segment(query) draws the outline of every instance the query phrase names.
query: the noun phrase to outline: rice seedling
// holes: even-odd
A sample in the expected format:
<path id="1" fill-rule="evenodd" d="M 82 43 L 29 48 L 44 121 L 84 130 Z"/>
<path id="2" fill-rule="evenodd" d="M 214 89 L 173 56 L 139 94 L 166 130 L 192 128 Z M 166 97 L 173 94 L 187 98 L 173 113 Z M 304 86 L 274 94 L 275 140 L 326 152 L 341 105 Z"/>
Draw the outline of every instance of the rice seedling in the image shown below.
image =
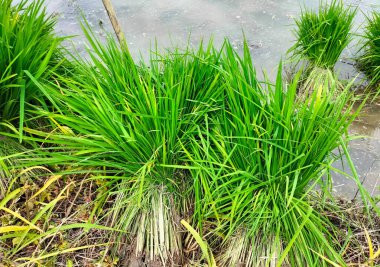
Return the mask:
<path id="1" fill-rule="evenodd" d="M 379 85 L 380 79 L 380 12 L 376 11 L 373 11 L 372 15 L 367 18 L 367 25 L 363 35 L 364 41 L 361 48 L 362 55 L 358 59 L 358 66 L 360 70 L 364 72 L 367 76 L 371 80 L 370 85 L 375 86 Z"/>
<path id="2" fill-rule="evenodd" d="M 352 38 L 351 32 L 353 20 L 357 10 L 344 6 L 343 1 L 339 0 L 334 0 L 329 4 L 326 2 L 320 2 L 320 6 L 317 12 L 304 9 L 301 14 L 300 18 L 295 20 L 296 26 L 295 34 L 296 40 L 296 44 L 288 51 L 293 54 L 292 57 L 307 61 L 313 67 L 332 69 L 338 60 L 342 52 L 350 42 Z"/>
<path id="3" fill-rule="evenodd" d="M 29 1 L 23 0 L 15 4 L 10 0 L 1 0 L 0 3 L 0 121 L 9 121 L 13 123 L 19 123 L 22 129 L 24 118 L 24 113 L 25 105 L 31 102 L 37 95 L 39 91 L 25 74 L 23 70 L 28 70 L 38 80 L 49 77 L 54 70 L 61 64 L 62 56 L 59 46 L 63 38 L 56 37 L 54 33 L 54 27 L 57 20 L 53 17 L 47 15 L 44 6 L 44 0 Z"/>
<path id="4" fill-rule="evenodd" d="M 216 259 L 219 266 L 276 266 L 330 266 L 331 261 L 340 265 L 346 265 L 337 249 L 336 229 L 332 223 L 313 208 L 312 203 L 314 186 L 318 184 L 330 165 L 336 159 L 331 152 L 340 145 L 348 127 L 359 111 L 353 112 L 348 88 L 336 94 L 337 88 L 332 84 L 329 89 L 315 90 L 304 100 L 297 99 L 297 79 L 290 85 L 282 83 L 281 67 L 275 84 L 258 82 L 247 45 L 243 57 L 239 57 L 230 45 L 226 45 L 226 53 L 223 60 L 224 78 L 226 84 L 225 93 L 225 105 L 218 116 L 208 116 L 205 125 L 198 126 L 198 136 L 193 138 L 191 149 L 187 151 L 194 181 L 195 199 L 194 221 L 201 231 L 211 232 L 215 236 L 222 237 L 222 243 L 218 248 L 221 252 Z"/>
<path id="5" fill-rule="evenodd" d="M 24 166 L 31 166 L 37 163 L 53 166 L 57 164 L 70 166 L 73 172 L 90 172 L 96 180 L 104 181 L 107 192 L 100 197 L 114 202 L 108 217 L 110 225 L 127 232 L 129 235 L 119 235 L 115 240 L 120 243 L 125 242 L 130 246 L 120 246 L 118 253 L 126 259 L 138 262 L 143 260 L 149 264 L 170 265 L 170 262 L 180 264 L 182 259 L 181 227 L 179 217 L 188 211 L 191 198 L 191 182 L 187 172 L 174 167 L 182 165 L 185 157 L 182 148 L 204 119 L 204 114 L 217 112 L 222 102 L 223 84 L 219 68 L 220 64 L 220 51 L 215 50 L 210 42 L 208 46 L 201 45 L 197 51 L 177 49 L 161 55 L 157 52 L 152 52 L 150 64 L 137 66 L 126 49 L 121 50 L 112 39 L 105 45 L 98 42 L 91 32 L 84 30 L 92 49 L 89 53 L 92 63 L 82 61 L 77 68 L 78 76 L 70 78 L 59 76 L 59 82 L 42 86 L 30 75 L 39 88 L 50 101 L 54 110 L 47 111 L 41 108 L 36 115 L 48 117 L 57 130 L 53 131 L 37 130 L 25 128 L 26 132 L 34 136 L 27 140 L 38 140 L 43 148 L 36 151 L 37 156 L 32 159 L 23 159 Z"/>

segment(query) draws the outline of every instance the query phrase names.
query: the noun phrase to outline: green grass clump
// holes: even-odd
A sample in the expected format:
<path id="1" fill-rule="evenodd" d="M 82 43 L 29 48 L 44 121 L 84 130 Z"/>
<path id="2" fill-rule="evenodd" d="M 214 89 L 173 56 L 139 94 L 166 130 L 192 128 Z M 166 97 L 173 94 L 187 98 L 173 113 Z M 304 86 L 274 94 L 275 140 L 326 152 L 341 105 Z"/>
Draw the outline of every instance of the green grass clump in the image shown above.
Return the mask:
<path id="1" fill-rule="evenodd" d="M 13 5 L 12 0 L 0 0 L 0 121 L 23 122 L 25 104 L 33 100 L 39 92 L 26 76 L 23 70 L 28 70 L 37 80 L 46 77 L 60 64 L 61 56 L 59 48 L 62 38 L 55 37 L 54 28 L 57 19 L 47 15 L 43 6 L 45 0 L 29 1 L 22 0 L 18 3 Z"/>
<path id="2" fill-rule="evenodd" d="M 364 42 L 361 50 L 363 53 L 358 60 L 359 69 L 363 71 L 371 81 L 371 85 L 379 85 L 380 79 L 380 12 L 374 11 L 371 17 L 367 17 L 367 25 L 364 32 L 363 39 L 364 37 Z"/>
<path id="3" fill-rule="evenodd" d="M 349 7 L 344 7 L 343 1 L 337 0 L 333 0 L 331 4 L 323 3 L 321 2 L 318 12 L 303 10 L 300 18 L 295 21 L 297 27 L 295 31 L 296 41 L 295 45 L 289 51 L 293 53 L 293 57 L 299 57 L 302 59 L 306 60 L 314 67 L 332 69 L 338 60 L 342 52 L 348 45 L 352 38 L 351 30 L 353 19 L 356 13 L 356 10 Z"/>
<path id="4" fill-rule="evenodd" d="M 47 103 L 29 111 L 37 118 L 46 118 L 51 124 L 41 129 L 23 128 L 28 135 L 25 140 L 37 143 L 33 157 L 22 157 L 19 167 L 47 166 L 58 174 L 87 175 L 101 186 L 89 219 L 99 218 L 118 230 L 118 234 L 111 236 L 112 249 L 125 265 L 132 266 L 143 261 L 149 265 L 183 265 L 183 230 L 180 219 L 191 222 L 187 227 L 201 247 L 205 258 L 214 266 L 238 266 L 242 262 L 249 266 L 267 266 L 271 264 L 297 266 L 328 266 L 331 261 L 345 265 L 338 251 L 334 225 L 314 209 L 312 193 L 316 184 L 322 184 L 322 178 L 335 158 L 331 153 L 345 140 L 344 135 L 360 108 L 353 112 L 348 87 L 341 92 L 332 80 L 325 81 L 330 73 L 321 75 L 317 82 L 311 81 L 308 86 L 313 88 L 302 99 L 296 98 L 299 85 L 297 78 L 292 84 L 282 84 L 281 67 L 275 84 L 258 82 L 248 46 L 244 45 L 244 55 L 240 57 L 227 40 L 219 51 L 211 43 L 195 51 L 175 49 L 164 54 L 152 51 L 150 62 L 136 65 L 126 46 L 119 47 L 113 39 L 102 45 L 90 31 L 84 30 L 90 44 L 89 61 L 80 58 L 74 63 L 76 75 L 70 77 L 56 73 L 56 80 L 41 84 L 29 70 L 25 72 L 46 98 Z M 19 136 L 16 127 L 9 125 L 12 130 Z M 208 236 L 207 242 L 201 238 Z"/>
<path id="5" fill-rule="evenodd" d="M 210 44 L 197 50 L 175 50 L 164 54 L 152 53 L 150 62 L 136 65 L 127 49 L 121 49 L 111 39 L 105 45 L 96 40 L 90 31 L 84 30 L 92 48 L 89 52 L 91 62 L 79 59 L 75 77 L 57 76 L 58 82 L 42 85 L 27 72 L 50 103 L 34 111 L 37 117 L 49 118 L 51 125 L 45 129 L 24 129 L 30 136 L 25 140 L 38 141 L 39 145 L 32 158 L 22 158 L 22 167 L 29 167 L 43 164 L 50 167 L 65 166 L 65 173 L 76 174 L 87 173 L 102 186 L 90 218 L 104 216 L 102 209 L 107 211 L 104 220 L 123 233 L 112 236 L 114 252 L 128 264 L 132 265 L 143 260 L 147 265 L 159 263 L 163 265 L 183 264 L 183 237 L 180 222 L 183 217 L 192 224 L 192 231 L 208 237 L 207 244 L 216 251 L 215 260 L 219 266 L 238 266 L 242 261 L 248 266 L 266 266 L 270 264 L 297 266 L 328 266 L 330 261 L 345 265 L 337 249 L 336 228 L 328 219 L 315 210 L 312 193 L 316 184 L 322 184 L 322 178 L 334 160 L 332 151 L 342 143 L 348 127 L 360 110 L 353 112 L 348 87 L 342 93 L 333 82 L 309 83 L 314 89 L 302 99 L 297 98 L 298 80 L 289 85 L 282 82 L 281 67 L 275 84 L 258 82 L 247 45 L 241 58 L 227 41 L 221 50 L 217 50 Z M 125 243 L 129 246 L 126 254 L 119 254 L 126 251 Z"/>
<path id="6" fill-rule="evenodd" d="M 111 226 L 126 232 L 126 243 L 134 245 L 131 251 L 138 258 L 144 257 L 146 262 L 159 262 L 169 265 L 168 261 L 181 262 L 182 246 L 179 218 L 187 211 L 191 197 L 189 187 L 191 180 L 186 172 L 173 166 L 183 165 L 185 156 L 182 147 L 187 145 L 189 138 L 203 122 L 205 114 L 215 112 L 220 108 L 224 86 L 218 68 L 220 64 L 220 52 L 214 49 L 211 43 L 207 46 L 200 45 L 198 51 L 186 50 L 174 50 L 161 55 L 156 52 L 152 52 L 149 64 L 136 65 L 127 50 L 120 49 L 112 39 L 104 45 L 97 41 L 91 32 L 85 31 L 92 50 L 88 52 L 92 62 L 80 61 L 76 68 L 77 76 L 72 78 L 58 76 L 58 83 L 53 82 L 49 85 L 40 85 L 40 89 L 51 102 L 54 110 L 47 111 L 42 109 L 38 112 L 38 116 L 46 116 L 57 129 L 51 133 L 40 130 L 24 129 L 29 133 L 41 138 L 40 142 L 51 144 L 35 152 L 41 157 L 23 161 L 28 164 L 68 165 L 75 172 L 90 172 L 95 179 L 102 181 L 108 192 L 99 198 L 114 203 L 108 216 Z"/>
<path id="7" fill-rule="evenodd" d="M 348 127 L 356 115 L 349 103 L 350 95 L 349 88 L 336 94 L 336 86 L 314 90 L 306 99 L 297 99 L 297 80 L 291 85 L 282 84 L 281 65 L 276 84 L 258 83 L 247 46 L 243 58 L 239 57 L 231 47 L 227 47 L 223 66 L 226 83 L 224 107 L 218 116 L 210 116 L 205 126 L 199 126 L 198 133 L 188 154 L 194 180 L 195 200 L 194 219 L 203 231 L 216 237 L 222 237 L 221 247 L 218 248 L 221 252 L 217 258 L 220 266 L 239 266 L 240 262 L 247 266 L 284 266 L 329 266 L 329 260 L 344 265 L 343 261 L 337 250 L 334 226 L 312 206 L 312 192 L 334 159 L 332 151 L 341 144 Z"/>

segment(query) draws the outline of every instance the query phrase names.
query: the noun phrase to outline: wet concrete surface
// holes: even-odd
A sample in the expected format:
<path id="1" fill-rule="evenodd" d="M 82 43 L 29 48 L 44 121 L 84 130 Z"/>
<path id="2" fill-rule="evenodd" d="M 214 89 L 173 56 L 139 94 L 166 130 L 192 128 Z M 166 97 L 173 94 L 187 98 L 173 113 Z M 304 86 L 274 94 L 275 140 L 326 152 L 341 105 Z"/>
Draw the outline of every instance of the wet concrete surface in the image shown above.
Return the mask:
<path id="1" fill-rule="evenodd" d="M 275 76 L 279 60 L 286 57 L 286 51 L 292 46 L 294 39 L 292 32 L 294 25 L 294 18 L 299 16 L 302 6 L 312 9 L 317 8 L 320 0 L 178 0 L 114 0 L 112 1 L 126 37 L 132 55 L 136 57 L 147 57 L 149 49 L 154 46 L 156 40 L 160 48 L 191 45 L 195 47 L 201 39 L 207 40 L 212 36 L 216 45 L 220 45 L 225 37 L 229 38 L 237 49 L 241 48 L 243 41 L 243 31 L 251 49 L 255 66 L 259 69 L 265 69 L 271 78 Z M 350 149 L 352 158 L 363 183 L 371 193 L 378 194 L 380 182 L 380 106 L 377 102 L 365 107 L 360 118 L 351 126 L 350 133 L 364 136 L 351 142 Z M 81 16 L 85 17 L 93 29 L 102 39 L 106 32 L 113 33 L 112 29 L 101 0 L 94 1 L 82 0 L 47 0 L 47 11 L 56 14 L 59 18 L 56 30 L 61 35 L 75 35 L 72 45 L 80 52 L 84 52 L 85 42 L 80 26 Z M 365 15 L 373 9 L 380 9 L 380 3 L 376 0 L 347 0 L 343 3 L 358 8 L 358 13 L 355 19 L 355 28 L 358 33 L 362 31 Z M 355 71 L 350 63 L 357 50 L 356 39 L 353 44 L 343 52 L 342 61 L 336 65 L 342 77 L 350 78 L 356 75 Z M 351 197 L 355 195 L 357 188 L 355 183 L 341 175 L 335 174 L 334 179 L 334 189 L 336 193 Z M 348 172 L 347 165 L 343 159 L 343 168 L 339 162 L 335 166 Z"/>

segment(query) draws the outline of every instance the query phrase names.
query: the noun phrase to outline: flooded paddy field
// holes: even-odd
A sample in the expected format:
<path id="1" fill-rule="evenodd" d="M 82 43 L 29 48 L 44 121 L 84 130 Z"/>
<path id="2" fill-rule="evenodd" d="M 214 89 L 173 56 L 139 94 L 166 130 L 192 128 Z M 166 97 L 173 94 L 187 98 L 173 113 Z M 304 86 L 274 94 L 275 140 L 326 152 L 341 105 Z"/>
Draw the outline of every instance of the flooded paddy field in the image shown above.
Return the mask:
<path id="1" fill-rule="evenodd" d="M 216 45 L 220 45 L 225 37 L 228 37 L 237 49 L 241 48 L 243 41 L 243 31 L 248 42 L 254 59 L 254 63 L 258 70 L 265 69 L 270 78 L 275 76 L 279 60 L 286 58 L 286 51 L 292 46 L 294 39 L 292 32 L 294 28 L 294 18 L 299 16 L 302 6 L 313 9 L 319 5 L 320 0 L 190 0 L 171 1 L 167 0 L 112 0 L 130 49 L 134 57 L 147 57 L 149 49 L 155 46 L 156 40 L 159 48 L 191 45 L 195 47 L 202 39 L 207 40 L 212 37 Z M 351 142 L 350 147 L 351 154 L 358 173 L 371 194 L 379 194 L 380 178 L 380 103 L 372 103 L 365 107 L 359 119 L 351 125 L 350 133 L 361 137 Z M 98 35 L 104 37 L 106 32 L 113 33 L 111 26 L 101 1 L 69 0 L 52 0 L 47 2 L 48 12 L 57 14 L 59 18 L 56 30 L 61 35 L 74 35 L 73 44 L 79 52 L 84 53 L 85 44 L 80 25 L 81 15 L 85 17 Z M 345 4 L 359 8 L 355 21 L 355 31 L 360 34 L 366 14 L 375 8 L 380 8 L 378 0 L 345 0 Z M 344 51 L 341 62 L 336 67 L 342 78 L 354 78 L 357 74 L 352 66 L 352 58 L 357 50 L 356 39 L 349 48 Z M 334 191 L 348 197 L 355 196 L 357 189 L 355 183 L 337 174 L 334 177 Z M 345 163 L 337 162 L 334 166 L 345 171 L 350 172 Z"/>

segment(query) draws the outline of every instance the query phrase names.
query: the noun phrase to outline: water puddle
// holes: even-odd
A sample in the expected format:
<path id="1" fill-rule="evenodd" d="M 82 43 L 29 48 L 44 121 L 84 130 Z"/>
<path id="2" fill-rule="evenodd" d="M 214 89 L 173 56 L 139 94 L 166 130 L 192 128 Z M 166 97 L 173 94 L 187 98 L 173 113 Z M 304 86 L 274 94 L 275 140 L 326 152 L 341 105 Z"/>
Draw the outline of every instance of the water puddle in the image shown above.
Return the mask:
<path id="1" fill-rule="evenodd" d="M 229 38 L 237 49 L 241 48 L 243 41 L 243 31 L 251 49 L 255 65 L 259 69 L 265 69 L 270 77 L 274 77 L 277 70 L 278 63 L 293 43 L 294 39 L 292 32 L 294 23 L 293 18 L 299 15 L 302 7 L 315 8 L 320 4 L 319 0 L 179 0 L 175 1 L 167 0 L 112 0 L 132 54 L 136 57 L 146 57 L 149 50 L 155 43 L 156 37 L 159 47 L 170 47 L 174 45 L 184 46 L 188 44 L 196 46 L 201 39 L 208 40 L 212 35 L 216 45 L 220 45 L 225 37 Z M 351 154 L 355 165 L 364 185 L 374 194 L 379 192 L 380 161 L 378 155 L 380 151 L 380 105 L 376 103 L 367 106 L 359 120 L 354 123 L 350 129 L 351 133 L 366 136 L 350 143 Z M 77 35 L 73 40 L 75 46 L 79 51 L 83 51 L 85 46 L 82 32 L 78 21 L 82 12 L 95 32 L 100 36 L 105 36 L 105 32 L 113 32 L 101 1 L 69 0 L 49 0 L 47 6 L 48 12 L 56 13 L 59 18 L 57 29 L 58 33 L 64 35 Z M 378 0 L 345 0 L 345 4 L 360 8 L 355 20 L 355 26 L 359 33 L 366 14 L 374 8 L 380 8 Z M 356 49 L 354 40 L 353 45 L 344 51 L 343 60 L 336 66 L 342 77 L 349 78 L 356 74 L 351 64 Z M 334 175 L 334 189 L 337 193 L 350 197 L 354 196 L 357 188 L 355 183 L 339 175 Z M 337 164 L 335 166 L 343 169 Z"/>
<path id="2" fill-rule="evenodd" d="M 359 176 L 362 183 L 369 191 L 373 195 L 380 195 L 380 113 L 380 102 L 376 102 L 368 105 L 364 108 L 360 116 L 350 127 L 350 134 L 359 137 L 359 138 L 350 142 L 350 154 Z M 334 190 L 339 194 L 349 197 L 354 197 L 357 193 L 357 187 L 354 181 L 346 178 L 342 175 L 336 174 L 334 176 Z M 337 162 L 334 166 L 350 174 L 352 174 L 347 166 L 347 162 L 343 159 L 343 165 Z"/>

